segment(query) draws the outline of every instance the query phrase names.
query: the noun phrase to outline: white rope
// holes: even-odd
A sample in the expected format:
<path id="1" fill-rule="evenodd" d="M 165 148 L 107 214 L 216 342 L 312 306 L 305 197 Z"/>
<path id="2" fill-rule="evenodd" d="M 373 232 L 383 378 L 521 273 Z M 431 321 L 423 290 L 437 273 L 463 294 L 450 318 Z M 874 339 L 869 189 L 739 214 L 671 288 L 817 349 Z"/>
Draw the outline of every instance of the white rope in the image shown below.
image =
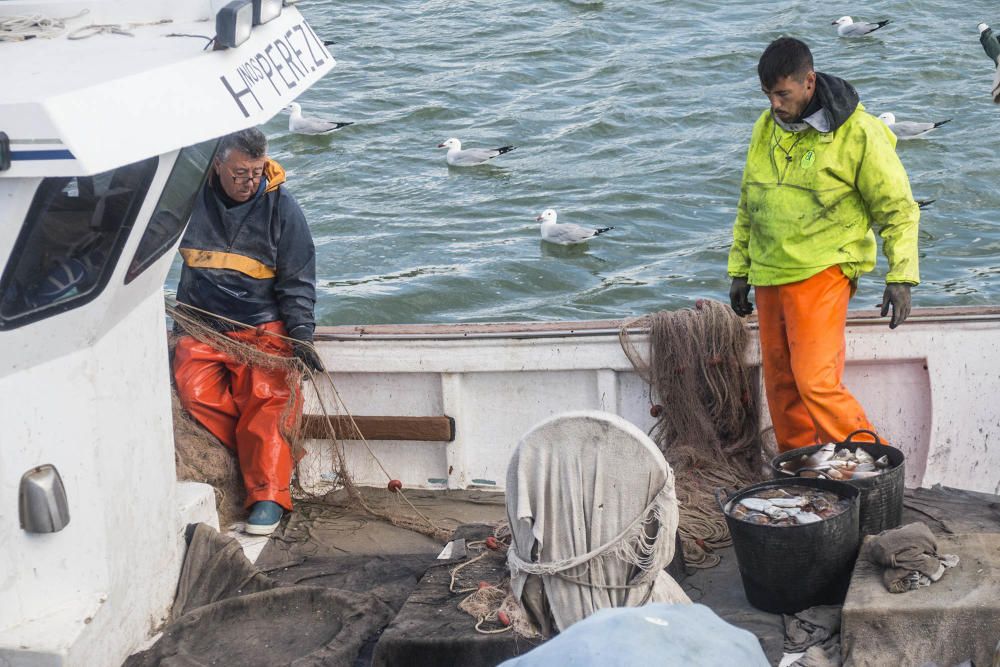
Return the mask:
<path id="1" fill-rule="evenodd" d="M 668 537 L 663 529 L 659 530 L 653 539 L 646 532 L 646 524 L 653 520 L 662 526 L 665 512 L 676 500 L 671 488 L 666 483 L 664 486 L 642 512 L 622 531 L 615 537 L 585 554 L 557 561 L 543 562 L 529 562 L 522 559 L 513 546 L 508 550 L 507 558 L 512 577 L 525 573 L 538 575 L 563 576 L 566 572 L 582 566 L 586 566 L 595 559 L 611 556 L 635 566 L 647 573 L 657 566 L 657 556 L 663 542 Z M 574 578 L 575 583 L 584 583 Z"/>
<path id="2" fill-rule="evenodd" d="M 81 17 L 90 12 L 85 9 L 75 15 L 61 18 L 55 18 L 40 14 L 13 16 L 0 18 L 0 41 L 22 41 L 33 38 L 43 38 L 50 39 L 61 35 L 66 29 L 65 21 Z"/>
<path id="3" fill-rule="evenodd" d="M 133 22 L 122 25 L 118 24 L 92 24 L 76 29 L 66 37 L 70 40 L 79 40 L 89 38 L 99 34 L 113 34 L 133 37 L 134 35 L 131 30 L 139 27 L 152 26 L 172 23 L 172 19 L 161 19 L 157 20 L 144 22 Z"/>

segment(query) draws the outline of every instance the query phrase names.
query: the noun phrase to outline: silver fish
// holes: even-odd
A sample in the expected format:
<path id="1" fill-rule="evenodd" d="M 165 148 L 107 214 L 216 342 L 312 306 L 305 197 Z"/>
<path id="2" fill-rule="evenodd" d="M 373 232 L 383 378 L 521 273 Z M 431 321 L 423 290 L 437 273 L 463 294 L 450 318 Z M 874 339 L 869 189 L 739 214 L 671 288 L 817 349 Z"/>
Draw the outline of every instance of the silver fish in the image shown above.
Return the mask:
<path id="1" fill-rule="evenodd" d="M 800 512 L 794 516 L 796 523 L 803 525 L 818 522 L 822 520 L 819 516 L 813 513 L 809 512 Z"/>
<path id="2" fill-rule="evenodd" d="M 860 463 L 874 463 L 874 458 L 866 450 L 858 448 L 854 454 L 854 458 Z"/>
<path id="3" fill-rule="evenodd" d="M 806 499 L 800 496 L 795 497 L 785 498 L 774 498 L 768 501 L 773 505 L 782 508 L 797 508 L 807 503 Z"/>
<path id="4" fill-rule="evenodd" d="M 788 518 L 789 514 L 784 510 L 778 507 L 770 506 L 763 512 L 772 519 L 777 520 Z"/>
<path id="5" fill-rule="evenodd" d="M 826 445 L 825 445 L 813 454 L 808 457 L 805 466 L 814 466 L 827 461 L 833 458 L 835 453 L 835 445 L 831 443 Z"/>
<path id="6" fill-rule="evenodd" d="M 812 505 L 817 511 L 821 511 L 831 509 L 832 505 L 828 500 L 822 497 L 817 497 L 812 500 Z"/>
<path id="7" fill-rule="evenodd" d="M 824 446 L 811 455 L 802 455 L 797 458 L 784 462 L 781 466 L 784 471 L 794 474 L 803 469 L 813 469 L 834 457 L 835 445 L 831 443 Z"/>
<path id="8" fill-rule="evenodd" d="M 768 508 L 772 507 L 770 501 L 757 498 L 746 498 L 740 500 L 739 503 L 748 509 L 759 512 L 765 512 Z"/>

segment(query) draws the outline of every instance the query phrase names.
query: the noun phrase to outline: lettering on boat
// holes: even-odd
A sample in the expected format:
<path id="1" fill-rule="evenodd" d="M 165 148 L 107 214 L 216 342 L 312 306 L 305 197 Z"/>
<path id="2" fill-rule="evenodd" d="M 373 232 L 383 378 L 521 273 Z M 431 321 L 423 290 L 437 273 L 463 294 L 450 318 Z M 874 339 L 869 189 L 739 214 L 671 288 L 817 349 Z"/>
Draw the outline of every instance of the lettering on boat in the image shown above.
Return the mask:
<path id="1" fill-rule="evenodd" d="M 280 98 L 288 94 L 332 57 L 323 44 L 307 23 L 302 21 L 286 31 L 284 35 L 273 40 L 242 63 L 232 74 L 220 76 L 220 80 L 244 116 L 249 117 L 253 111 L 247 105 L 256 104 L 256 111 L 265 109 L 258 95 L 273 94 Z"/>

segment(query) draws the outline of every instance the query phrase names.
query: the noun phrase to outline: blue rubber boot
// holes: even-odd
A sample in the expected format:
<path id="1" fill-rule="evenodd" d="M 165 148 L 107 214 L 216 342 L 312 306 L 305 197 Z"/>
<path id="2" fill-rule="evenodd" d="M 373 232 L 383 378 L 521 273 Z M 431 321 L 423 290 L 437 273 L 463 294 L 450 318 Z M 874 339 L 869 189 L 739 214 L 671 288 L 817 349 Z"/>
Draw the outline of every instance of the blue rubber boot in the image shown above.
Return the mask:
<path id="1" fill-rule="evenodd" d="M 245 532 L 252 535 L 269 535 L 277 528 L 283 516 L 284 510 L 278 503 L 271 501 L 259 501 L 253 505 L 246 525 Z"/>

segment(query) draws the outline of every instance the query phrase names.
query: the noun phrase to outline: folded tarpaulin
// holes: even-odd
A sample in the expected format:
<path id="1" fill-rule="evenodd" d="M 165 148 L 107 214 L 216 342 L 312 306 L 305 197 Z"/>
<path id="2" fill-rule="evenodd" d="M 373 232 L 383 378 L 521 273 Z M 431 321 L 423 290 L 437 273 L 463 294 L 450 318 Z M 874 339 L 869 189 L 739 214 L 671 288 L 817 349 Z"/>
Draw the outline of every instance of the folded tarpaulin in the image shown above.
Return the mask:
<path id="1" fill-rule="evenodd" d="M 887 589 L 893 593 L 900 593 L 918 588 L 939 580 L 947 568 L 953 567 L 958 564 L 958 556 L 938 553 L 936 540 L 928 527 L 923 522 L 915 522 L 898 528 L 885 531 L 874 537 L 868 552 L 871 561 L 884 567 L 883 581 Z"/>
<path id="2" fill-rule="evenodd" d="M 503 663 L 501 667 L 550 667 L 554 665 L 569 667 L 608 667 L 641 665 L 717 667 L 766 667 L 769 663 L 755 636 L 724 621 L 705 605 L 657 603 L 635 608 L 602 609 L 542 645 L 523 655 Z"/>
<path id="3" fill-rule="evenodd" d="M 783 615 L 785 634 L 783 645 L 785 656 L 781 664 L 797 667 L 826 667 L 840 665 L 840 639 L 841 605 L 821 605 L 812 607 L 791 615 Z M 785 662 L 793 655 L 799 655 L 798 659 Z"/>

